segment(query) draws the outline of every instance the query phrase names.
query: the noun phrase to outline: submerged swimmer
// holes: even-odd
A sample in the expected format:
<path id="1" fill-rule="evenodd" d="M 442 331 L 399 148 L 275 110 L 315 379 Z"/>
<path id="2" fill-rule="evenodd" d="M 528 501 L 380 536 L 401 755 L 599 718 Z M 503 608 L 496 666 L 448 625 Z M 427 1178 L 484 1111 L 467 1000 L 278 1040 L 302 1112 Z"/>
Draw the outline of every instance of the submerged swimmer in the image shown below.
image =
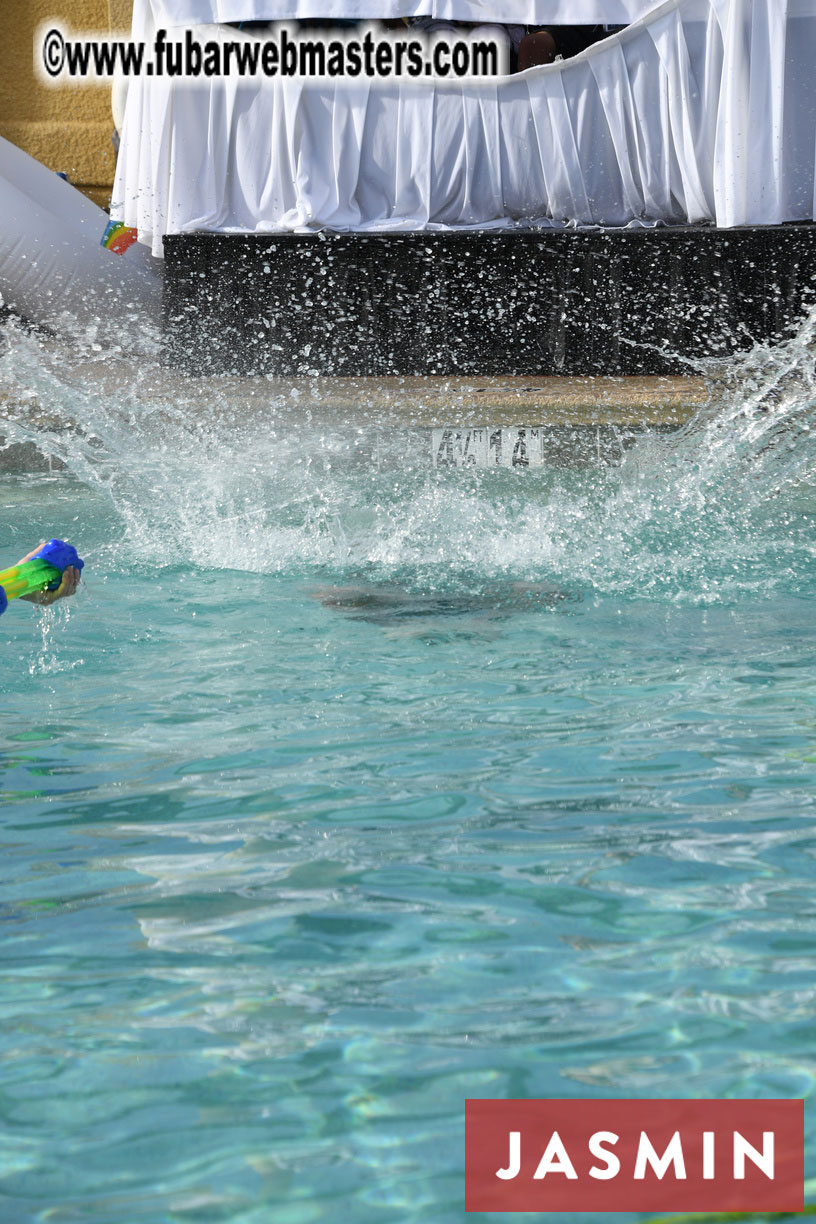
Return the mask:
<path id="1" fill-rule="evenodd" d="M 443 592 L 435 593 L 416 593 L 394 582 L 368 586 L 364 585 L 332 586 L 318 589 L 311 594 L 325 607 L 334 608 L 353 618 L 380 624 L 388 624 L 407 619 L 475 614 L 492 619 L 502 618 L 509 613 L 528 610 L 533 606 L 551 608 L 563 603 L 580 601 L 580 595 L 562 590 L 547 584 L 523 582 L 513 582 L 500 589 L 474 593 Z"/>

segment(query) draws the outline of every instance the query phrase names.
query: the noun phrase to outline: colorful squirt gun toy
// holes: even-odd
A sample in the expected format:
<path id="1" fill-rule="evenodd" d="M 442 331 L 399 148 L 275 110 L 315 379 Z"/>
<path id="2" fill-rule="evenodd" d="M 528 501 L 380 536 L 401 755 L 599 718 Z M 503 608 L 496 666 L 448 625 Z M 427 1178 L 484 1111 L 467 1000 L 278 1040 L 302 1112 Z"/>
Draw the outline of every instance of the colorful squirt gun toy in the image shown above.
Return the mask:
<path id="1" fill-rule="evenodd" d="M 52 539 L 45 544 L 29 559 L 0 572 L 0 615 L 4 612 L 10 600 L 46 590 L 55 590 L 60 586 L 64 569 L 70 566 L 82 570 L 84 563 L 72 545 L 60 540 Z"/>

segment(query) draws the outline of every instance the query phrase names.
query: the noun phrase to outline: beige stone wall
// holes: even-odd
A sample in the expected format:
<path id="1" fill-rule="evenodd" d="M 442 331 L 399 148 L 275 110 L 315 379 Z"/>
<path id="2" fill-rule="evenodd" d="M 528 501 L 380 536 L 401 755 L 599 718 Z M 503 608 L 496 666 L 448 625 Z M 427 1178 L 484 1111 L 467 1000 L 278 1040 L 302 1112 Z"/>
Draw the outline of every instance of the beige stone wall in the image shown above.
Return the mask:
<path id="1" fill-rule="evenodd" d="M 53 89 L 41 84 L 34 72 L 33 34 L 42 21 L 54 16 L 73 31 L 98 30 L 106 35 L 110 29 L 129 29 L 132 0 L 0 0 L 0 134 L 55 170 L 66 172 L 73 183 L 103 205 L 108 204 L 115 166 L 109 86 L 66 84 Z"/>

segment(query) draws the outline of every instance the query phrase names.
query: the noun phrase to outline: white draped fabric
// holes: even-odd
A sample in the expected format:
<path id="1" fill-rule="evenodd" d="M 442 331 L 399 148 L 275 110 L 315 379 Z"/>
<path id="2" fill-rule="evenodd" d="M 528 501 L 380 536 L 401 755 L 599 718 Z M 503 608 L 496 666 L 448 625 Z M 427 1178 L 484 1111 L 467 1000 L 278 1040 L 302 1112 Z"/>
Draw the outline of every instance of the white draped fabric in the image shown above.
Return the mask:
<path id="1" fill-rule="evenodd" d="M 627 24 L 638 19 L 657 6 L 658 0 L 136 0 L 137 5 L 151 4 L 157 26 L 189 25 L 206 23 L 317 18 L 367 19 L 425 15 L 479 23 L 494 22 L 532 24 Z"/>
<path id="2" fill-rule="evenodd" d="M 197 231 L 262 233 L 321 229 L 375 231 L 522 225 L 609 225 L 712 222 L 720 226 L 776 223 L 814 218 L 816 119 L 816 0 L 668 0 L 644 19 L 571 60 L 509 77 L 461 81 L 216 81 L 203 85 L 156 79 L 131 83 L 114 190 L 114 216 L 138 228 L 141 237 L 160 255 L 162 234 Z"/>

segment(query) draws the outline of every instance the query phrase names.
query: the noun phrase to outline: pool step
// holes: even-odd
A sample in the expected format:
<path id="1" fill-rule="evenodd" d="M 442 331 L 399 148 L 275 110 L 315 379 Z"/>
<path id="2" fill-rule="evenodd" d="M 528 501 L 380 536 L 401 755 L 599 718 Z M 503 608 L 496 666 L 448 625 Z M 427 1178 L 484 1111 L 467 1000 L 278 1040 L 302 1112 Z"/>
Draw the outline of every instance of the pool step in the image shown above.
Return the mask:
<path id="1" fill-rule="evenodd" d="M 378 423 L 430 428 L 474 425 L 492 427 L 524 424 L 534 426 L 682 426 L 709 398 L 709 390 L 703 378 L 687 376 L 543 376 L 459 377 L 431 376 L 268 378 L 265 383 L 273 395 L 309 402 L 313 411 L 318 404 L 353 421 L 355 413 L 377 414 Z"/>
<path id="2" fill-rule="evenodd" d="M 645 429 L 676 429 L 709 400 L 710 390 L 703 378 L 679 376 L 508 376 L 496 378 L 434 376 L 245 378 L 237 377 L 187 377 L 165 369 L 143 383 L 143 394 L 149 403 L 189 404 L 191 417 L 203 414 L 288 432 L 307 421 L 310 434 L 319 428 L 340 434 L 355 430 L 354 448 L 361 464 L 367 455 L 396 457 L 408 445 L 411 453 L 423 453 L 437 466 L 531 466 L 593 457 L 612 462 L 629 440 Z M 12 417 L 32 439 L 7 446 L 0 432 L 0 472 L 35 472 L 62 467 L 61 461 L 38 450 L 36 436 L 76 429 L 77 422 L 45 410 L 34 395 L 17 396 L 0 386 L 0 404 L 7 419 Z M 132 371 L 111 361 L 101 373 L 98 366 L 73 369 L 65 378 L 79 379 L 87 389 L 95 378 L 94 392 L 116 402 L 121 385 L 132 385 Z"/>

